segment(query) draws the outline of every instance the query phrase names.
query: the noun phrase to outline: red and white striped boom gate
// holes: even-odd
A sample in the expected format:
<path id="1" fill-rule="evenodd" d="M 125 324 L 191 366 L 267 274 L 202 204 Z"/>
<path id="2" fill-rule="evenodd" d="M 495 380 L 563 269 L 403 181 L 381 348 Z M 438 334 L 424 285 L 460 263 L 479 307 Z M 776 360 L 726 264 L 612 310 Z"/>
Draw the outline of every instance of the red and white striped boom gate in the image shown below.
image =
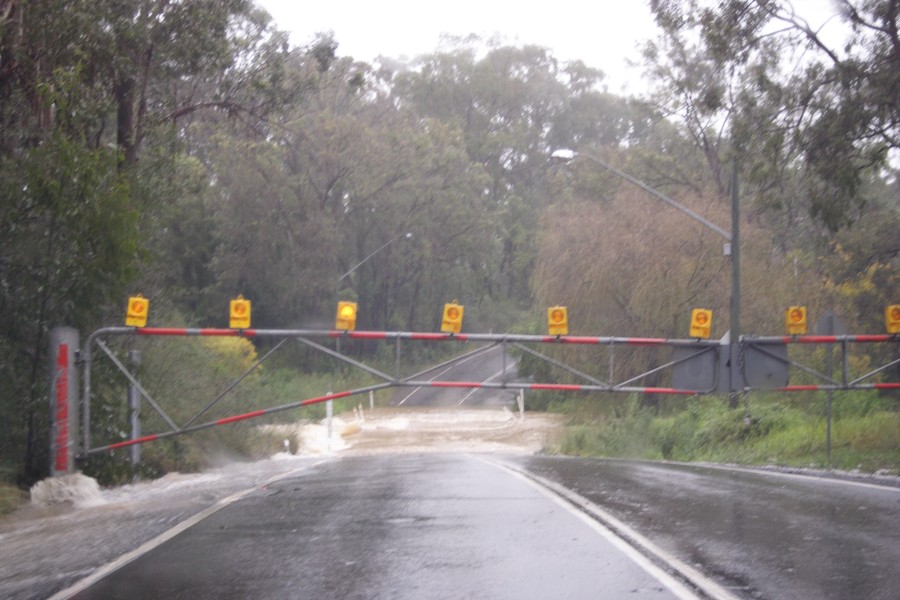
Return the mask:
<path id="1" fill-rule="evenodd" d="M 726 379 L 718 367 L 698 380 L 697 386 L 675 385 L 664 387 L 638 385 L 645 378 L 657 379 L 666 371 L 674 372 L 672 379 L 686 381 L 679 373 L 691 373 L 694 362 L 725 364 L 729 345 L 719 341 L 683 339 L 495 334 L 367 331 L 163 328 L 111 327 L 97 330 L 88 337 L 81 351 L 82 379 L 82 451 L 79 457 L 122 448 L 328 401 L 398 387 L 473 388 L 512 390 L 546 390 L 568 392 L 616 392 L 693 395 L 720 392 Z M 178 425 L 149 394 L 101 338 L 112 336 L 215 337 L 272 338 L 280 340 L 273 348 L 186 423 Z M 292 402 L 205 422 L 197 422 L 207 411 L 256 369 L 288 339 L 295 339 L 305 345 L 381 379 L 381 383 Z M 822 377 L 826 383 L 818 385 L 796 385 L 764 386 L 786 392 L 861 389 L 900 389 L 900 383 L 866 382 L 872 378 L 896 366 L 899 358 L 860 377 L 849 378 L 847 354 L 850 345 L 865 343 L 893 343 L 896 349 L 898 336 L 870 335 L 866 336 L 804 336 L 742 339 L 741 348 L 751 348 L 771 365 L 783 363 Z M 167 431 L 91 448 L 90 413 L 92 351 L 94 344 L 102 350 L 171 428 Z M 475 343 L 487 344 L 425 371 L 405 376 L 400 375 L 401 344 L 405 341 Z M 463 381 L 424 379 L 424 374 L 498 346 L 503 346 L 503 373 L 499 381 Z M 506 350 L 510 346 L 567 372 L 582 383 L 540 383 L 510 380 L 506 362 Z M 605 380 L 578 370 L 528 346 L 537 344 L 599 347 L 606 349 L 609 370 Z M 842 378 L 837 380 L 786 359 L 783 349 L 790 344 L 837 344 L 842 350 Z M 396 346 L 396 375 L 387 374 L 340 352 L 340 340 L 364 340 L 393 341 Z M 616 348 L 671 348 L 673 359 L 616 383 Z M 318 344 L 313 338 L 336 339 L 337 350 Z M 743 355 L 738 362 L 742 371 L 746 365 Z M 744 390 L 757 389 L 745 384 Z"/>
<path id="2" fill-rule="evenodd" d="M 897 356 L 900 345 L 900 335 L 818 335 L 796 336 L 742 337 L 741 344 L 744 354 L 755 351 L 804 373 L 821 383 L 794 385 L 767 388 L 775 391 L 794 392 L 853 390 L 893 390 L 900 389 L 900 382 L 876 382 L 870 381 L 877 375 L 887 372 L 900 366 L 900 360 Z M 840 368 L 838 378 L 832 373 L 823 373 L 798 361 L 788 359 L 783 355 L 779 355 L 772 350 L 779 348 L 786 348 L 791 345 L 798 346 L 823 345 L 827 347 L 829 356 L 835 346 L 841 351 L 838 358 Z M 895 357 L 882 365 L 871 369 L 862 375 L 850 375 L 850 347 L 862 344 L 892 344 Z"/>

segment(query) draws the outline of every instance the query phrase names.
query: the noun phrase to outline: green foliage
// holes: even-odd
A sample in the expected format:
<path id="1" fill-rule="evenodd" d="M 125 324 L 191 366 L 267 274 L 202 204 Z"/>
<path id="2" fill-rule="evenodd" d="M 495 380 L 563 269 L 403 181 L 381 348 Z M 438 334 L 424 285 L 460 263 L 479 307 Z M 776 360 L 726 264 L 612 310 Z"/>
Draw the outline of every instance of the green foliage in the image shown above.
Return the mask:
<path id="1" fill-rule="evenodd" d="M 797 22 L 780 34 L 759 36 L 775 17 L 787 17 L 783 3 L 652 3 L 663 37 L 646 49 L 647 65 L 659 92 L 648 104 L 602 92 L 603 74 L 579 62 L 561 63 L 548 49 L 467 38 L 409 63 L 389 60 L 371 66 L 339 55 L 337 40 L 325 35 L 305 48 L 292 48 L 263 12 L 247 0 L 168 2 L 34 0 L 14 3 L 16 22 L 0 22 L 0 369 L 0 467 L 24 485 L 47 473 L 46 332 L 55 325 L 72 325 L 83 332 L 120 322 L 124 297 L 138 291 L 152 300 L 151 325 L 224 326 L 228 300 L 241 293 L 253 302 L 253 327 L 330 329 L 338 294 L 360 302 L 359 329 L 437 330 L 442 304 L 455 298 L 466 306 L 466 331 L 543 331 L 543 306 L 568 304 L 573 334 L 682 337 L 690 307 L 714 308 L 716 336 L 725 330 L 727 265 L 718 239 L 686 226 L 683 218 L 592 164 L 553 165 L 547 150 L 565 146 L 601 155 L 715 221 L 724 224 L 730 162 L 740 157 L 744 190 L 742 321 L 746 331 L 780 332 L 782 307 L 794 304 L 839 311 L 853 331 L 880 331 L 883 305 L 897 302 L 897 186 L 886 161 L 897 148 L 896 109 L 895 28 L 869 26 L 885 20 L 876 3 L 860 2 L 842 16 L 854 27 L 846 52 L 832 56 Z M 332 372 L 331 361 L 305 348 L 285 349 L 204 414 L 203 407 L 264 351 L 243 340 L 121 344 L 116 351 L 144 350 L 141 379 L 179 423 L 268 407 L 368 383 L 367 377 Z M 651 455 L 678 456 L 686 436 L 697 454 L 780 436 L 799 400 L 779 412 L 756 414 L 749 426 L 731 413 L 658 401 L 659 416 L 641 412 L 642 398 L 600 398 L 604 419 L 617 423 L 604 442 L 583 429 L 575 446 L 585 449 L 652 444 Z M 197 467 L 213 452 L 253 455 L 256 437 L 237 426 L 161 444 L 147 453 L 151 472 Z M 97 440 L 117 441 L 126 436 L 125 383 L 109 366 L 96 366 L 92 417 Z M 883 414 L 890 404 L 867 395 L 835 406 L 843 423 Z M 529 404 L 587 419 L 584 403 L 550 392 L 533 396 Z M 373 342 L 348 343 L 343 350 L 391 368 L 393 348 Z M 105 481 L 123 481 L 136 475 L 120 456 L 91 460 Z M 574 377 L 522 353 L 521 375 L 567 382 Z M 657 358 L 651 351 L 616 357 L 619 380 Z M 408 348 L 414 364 L 443 359 L 455 350 L 423 344 Z M 877 348 L 851 358 L 853 366 L 888 362 L 893 349 Z M 801 69 L 782 73 L 785 56 L 817 49 Z M 611 358 L 600 349 L 583 360 L 586 373 Z M 548 350 L 558 360 L 578 361 L 571 347 Z M 147 426 L 166 428 L 149 412 Z M 299 412 L 318 417 L 323 406 Z"/>
<path id="2" fill-rule="evenodd" d="M 46 334 L 53 325 L 65 324 L 83 329 L 97 317 L 101 304 L 121 293 L 123 283 L 132 275 L 137 249 L 137 213 L 131 208 L 128 182 L 117 173 L 117 154 L 106 149 L 92 150 L 59 133 L 21 156 L 0 157 L 0 170 L 4 175 L 0 189 L 0 235 L 4 240 L 0 254 L 0 348 L 7 377 L 0 393 L 0 409 L 9 416 L 1 426 L 0 456 L 21 468 L 26 481 L 35 480 L 45 471 L 49 431 L 44 399 L 46 395 Z"/>
<path id="3" fill-rule="evenodd" d="M 862 0 L 845 2 L 840 16 L 851 32 L 842 47 L 832 46 L 797 13 L 789 1 L 767 2 L 723 2 L 713 7 L 699 3 L 654 2 L 651 6 L 662 32 L 658 41 L 647 45 L 645 56 L 648 72 L 657 85 L 653 100 L 664 114 L 677 114 L 706 157 L 710 175 L 724 191 L 727 175 L 723 165 L 735 159 L 747 166 L 753 194 L 763 204 L 780 209 L 792 226 L 804 226 L 798 212 L 805 212 L 833 232 L 854 221 L 870 197 L 864 187 L 869 175 L 887 166 L 887 156 L 900 150 L 900 113 L 896 100 L 898 70 L 887 66 L 896 63 L 899 47 L 895 3 Z"/>
<path id="4" fill-rule="evenodd" d="M 26 495 L 24 491 L 17 487 L 4 482 L 0 481 L 0 517 L 14 510 L 23 504 L 26 499 Z"/>
<path id="5" fill-rule="evenodd" d="M 124 285 L 135 275 L 138 262 L 149 257 L 138 236 L 139 228 L 154 241 L 167 238 L 158 233 L 176 220 L 161 210 L 177 200 L 190 200 L 184 186 L 165 186 L 164 181 L 180 179 L 173 162 L 159 159 L 177 153 L 170 127 L 202 108 L 223 108 L 264 117 L 279 90 L 279 47 L 284 38 L 266 30 L 268 21 L 243 0 L 164 3 L 141 2 L 137 7 L 107 0 L 92 2 L 36 1 L 12 3 L 0 24 L 0 45 L 4 67 L 0 76 L 0 258 L 0 354 L 5 384 L 0 389 L 0 464 L 13 468 L 24 485 L 41 477 L 47 471 L 46 332 L 55 325 L 70 325 L 86 333 L 102 319 L 110 302 L 121 302 Z M 178 261 L 197 275 L 186 283 L 195 289 L 209 286 L 207 267 L 210 241 L 197 258 Z M 153 159 L 139 165 L 137 158 L 148 145 Z M 157 271 L 153 289 L 171 283 Z M 187 201 L 181 210 L 197 225 Z M 159 255 L 178 254 L 177 248 L 165 247 Z M 257 84 L 255 95 L 245 91 L 251 80 Z"/>
<path id="6" fill-rule="evenodd" d="M 819 407 L 793 408 L 772 400 L 751 403 L 752 416 L 748 417 L 742 409 L 732 410 L 719 398 L 695 399 L 690 401 L 685 409 L 666 416 L 644 409 L 620 411 L 619 415 L 595 411 L 591 417 L 577 416 L 557 448 L 564 454 L 690 461 L 710 461 L 757 465 L 826 466 L 825 422 Z M 900 449 L 896 441 L 900 432 L 900 414 L 883 399 L 872 393 L 853 393 L 836 399 L 832 434 L 833 445 L 831 467 L 843 469 L 886 470 L 895 473 L 900 472 Z"/>

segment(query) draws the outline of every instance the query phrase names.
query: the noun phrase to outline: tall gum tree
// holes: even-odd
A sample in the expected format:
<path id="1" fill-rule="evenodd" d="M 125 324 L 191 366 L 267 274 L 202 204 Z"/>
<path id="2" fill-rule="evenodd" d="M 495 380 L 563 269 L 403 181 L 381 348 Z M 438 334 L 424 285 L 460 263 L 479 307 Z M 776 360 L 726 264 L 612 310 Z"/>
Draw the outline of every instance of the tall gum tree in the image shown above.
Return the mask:
<path id="1" fill-rule="evenodd" d="M 90 329 L 110 301 L 121 298 L 122 286 L 132 277 L 141 256 L 137 237 L 139 212 L 145 225 L 154 224 L 153 209 L 169 171 L 134 169 L 151 139 L 157 151 L 162 143 L 173 143 L 172 127 L 201 108 L 257 117 L 280 92 L 277 63 L 282 51 L 277 34 L 266 28 L 267 18 L 249 3 L 235 0 L 186 2 L 155 1 L 11 0 L 0 4 L 0 168 L 3 174 L 0 195 L 0 307 L 0 343 L 12 374 L 0 391 L 0 411 L 4 415 L 0 462 L 27 484 L 46 472 L 47 425 L 43 399 L 47 381 L 40 366 L 45 363 L 45 334 L 51 326 L 63 324 Z M 175 143 L 167 151 L 180 151 Z"/>
<path id="2" fill-rule="evenodd" d="M 723 185 L 729 171 L 721 166 L 737 159 L 744 165 L 745 178 L 765 208 L 781 209 L 799 192 L 808 214 L 832 232 L 852 221 L 865 201 L 864 174 L 885 168 L 888 156 L 897 156 L 900 41 L 897 27 L 899 0 L 841 0 L 833 4 L 851 32 L 843 48 L 833 48 L 785 1 L 759 0 L 733 0 L 716 4 L 696 1 L 681 3 L 655 1 L 650 4 L 662 33 L 658 41 L 647 45 L 645 55 L 649 76 L 658 84 L 654 96 L 666 115 L 679 117 L 694 143 L 705 152 L 712 176 Z M 798 219 L 796 209 L 785 212 Z"/>

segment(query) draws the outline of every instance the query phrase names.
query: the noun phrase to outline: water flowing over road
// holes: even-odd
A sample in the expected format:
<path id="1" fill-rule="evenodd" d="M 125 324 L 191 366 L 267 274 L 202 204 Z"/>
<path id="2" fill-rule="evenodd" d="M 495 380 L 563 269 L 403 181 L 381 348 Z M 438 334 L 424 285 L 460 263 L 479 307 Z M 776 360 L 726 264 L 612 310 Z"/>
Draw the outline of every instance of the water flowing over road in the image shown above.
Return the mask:
<path id="1" fill-rule="evenodd" d="M 526 413 L 524 420 L 507 406 L 477 410 L 408 408 L 401 406 L 341 417 L 328 444 L 322 439 L 324 424 L 297 424 L 305 440 L 298 455 L 276 454 L 271 460 L 229 465 L 200 474 L 179 475 L 109 490 L 85 490 L 79 502 L 30 507 L 0 521 L 0 596 L 11 600 L 132 597 L 203 598 L 551 598 L 859 598 L 893 600 L 900 590 L 900 576 L 894 566 L 900 561 L 900 488 L 857 482 L 709 466 L 552 457 L 539 454 L 561 423 L 558 416 Z M 607 532 L 601 522 L 640 549 L 640 554 Z"/>

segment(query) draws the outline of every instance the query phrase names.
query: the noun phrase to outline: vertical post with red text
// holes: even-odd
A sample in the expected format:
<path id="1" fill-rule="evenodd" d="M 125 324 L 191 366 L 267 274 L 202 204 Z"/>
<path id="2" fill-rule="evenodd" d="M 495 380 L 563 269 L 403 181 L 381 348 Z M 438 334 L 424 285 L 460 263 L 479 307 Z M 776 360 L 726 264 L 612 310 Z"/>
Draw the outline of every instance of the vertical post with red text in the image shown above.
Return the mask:
<path id="1" fill-rule="evenodd" d="M 78 374 L 76 359 L 79 346 L 79 336 L 77 330 L 67 327 L 58 327 L 50 331 L 50 388 L 51 444 L 50 469 L 52 477 L 73 473 L 75 469 L 75 459 L 77 448 L 79 418 L 78 391 Z"/>

